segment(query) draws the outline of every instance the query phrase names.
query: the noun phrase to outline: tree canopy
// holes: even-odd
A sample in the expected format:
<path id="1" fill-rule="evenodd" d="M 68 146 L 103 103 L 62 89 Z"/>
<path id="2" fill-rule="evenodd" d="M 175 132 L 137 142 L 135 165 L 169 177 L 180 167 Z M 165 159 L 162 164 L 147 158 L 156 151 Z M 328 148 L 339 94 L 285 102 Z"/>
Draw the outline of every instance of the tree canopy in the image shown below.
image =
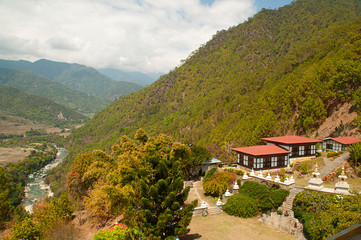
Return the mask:
<path id="1" fill-rule="evenodd" d="M 189 205 L 185 204 L 190 187 L 183 188 L 183 181 L 190 156 L 189 146 L 180 143 L 172 142 L 170 137 L 161 134 L 156 137 L 150 137 L 140 128 L 135 135 L 134 140 L 125 136 L 121 137 L 119 143 L 112 146 L 112 153 L 108 154 L 99 150 L 94 150 L 91 154 L 85 153 L 77 156 L 67 177 L 69 195 L 75 200 L 83 202 L 85 207 L 90 213 L 94 220 L 101 224 L 109 218 L 123 213 L 125 225 L 135 231 L 127 231 L 128 235 L 133 233 L 133 237 L 151 239 L 165 239 L 185 235 L 192 216 L 192 210 L 196 205 L 196 201 Z"/>

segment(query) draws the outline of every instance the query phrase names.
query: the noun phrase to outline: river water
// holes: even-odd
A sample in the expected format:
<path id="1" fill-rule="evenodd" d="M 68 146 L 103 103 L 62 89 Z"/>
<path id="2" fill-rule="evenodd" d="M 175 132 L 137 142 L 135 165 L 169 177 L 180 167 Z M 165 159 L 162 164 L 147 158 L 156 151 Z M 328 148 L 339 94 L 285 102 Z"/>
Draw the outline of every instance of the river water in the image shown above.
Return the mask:
<path id="1" fill-rule="evenodd" d="M 49 185 L 45 184 L 44 179 L 48 170 L 53 168 L 57 166 L 64 159 L 67 154 L 67 151 L 63 148 L 58 148 L 57 146 L 58 152 L 56 158 L 50 163 L 38 171 L 30 175 L 29 175 L 27 183 L 25 187 L 25 197 L 22 203 L 26 211 L 32 213 L 32 209 L 34 204 L 39 198 L 44 196 L 46 193 L 49 197 L 53 196 L 53 192 L 51 190 Z"/>

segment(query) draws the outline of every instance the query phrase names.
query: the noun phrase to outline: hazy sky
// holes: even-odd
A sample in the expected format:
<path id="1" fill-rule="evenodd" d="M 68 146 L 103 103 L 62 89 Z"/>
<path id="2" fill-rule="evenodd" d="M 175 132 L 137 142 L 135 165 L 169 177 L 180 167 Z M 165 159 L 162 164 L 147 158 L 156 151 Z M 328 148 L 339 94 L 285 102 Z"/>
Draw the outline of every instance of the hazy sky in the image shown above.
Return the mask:
<path id="1" fill-rule="evenodd" d="M 130 71 L 151 72 L 159 72 L 166 73 L 175 67 L 193 51 L 203 44 L 210 40 L 217 31 L 237 25 L 253 15 L 262 8 L 276 8 L 292 2 L 292 0 L 0 0 L 0 59 L 17 60 L 21 59 L 33 61 L 43 58 L 51 60 L 82 64 L 96 68 L 112 67 Z"/>

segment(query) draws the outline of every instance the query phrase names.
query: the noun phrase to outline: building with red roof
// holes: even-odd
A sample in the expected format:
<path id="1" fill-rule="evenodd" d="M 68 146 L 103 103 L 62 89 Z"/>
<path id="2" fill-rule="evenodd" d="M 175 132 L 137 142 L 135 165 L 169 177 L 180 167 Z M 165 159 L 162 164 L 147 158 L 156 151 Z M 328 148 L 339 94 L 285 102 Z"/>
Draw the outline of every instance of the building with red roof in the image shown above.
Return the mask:
<path id="1" fill-rule="evenodd" d="M 260 146 L 255 146 L 236 148 L 230 149 L 237 153 L 237 162 L 238 164 L 247 168 L 258 170 L 286 167 L 288 164 L 290 151 L 284 149 L 284 148 L 274 145 L 258 145 Z"/>
<path id="2" fill-rule="evenodd" d="M 361 141 L 360 139 L 354 137 L 348 136 L 350 137 L 343 137 L 329 138 L 325 138 L 322 145 L 323 149 L 334 151 L 345 151 L 347 147 L 353 144 Z"/>
<path id="3" fill-rule="evenodd" d="M 266 141 L 268 145 L 276 145 L 285 149 L 291 152 L 289 156 L 291 158 L 308 157 L 315 156 L 316 152 L 316 144 L 318 143 L 322 143 L 322 140 L 313 139 L 305 137 L 297 136 L 280 136 L 278 137 L 260 138 L 265 141 Z"/>

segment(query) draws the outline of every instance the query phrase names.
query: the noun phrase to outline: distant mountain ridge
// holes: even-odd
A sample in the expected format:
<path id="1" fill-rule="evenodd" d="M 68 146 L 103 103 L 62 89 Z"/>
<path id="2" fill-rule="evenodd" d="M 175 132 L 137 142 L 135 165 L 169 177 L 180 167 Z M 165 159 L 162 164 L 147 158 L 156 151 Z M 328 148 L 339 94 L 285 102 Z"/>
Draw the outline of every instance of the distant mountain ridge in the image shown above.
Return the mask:
<path id="1" fill-rule="evenodd" d="M 93 68 L 87 67 L 83 65 L 73 63 L 73 64 L 52 61 L 44 59 L 42 59 L 32 63 L 32 62 L 21 60 L 17 61 L 7 60 L 0 60 L 0 68 L 16 69 L 35 73 L 70 87 L 79 91 L 112 101 L 116 98 L 125 95 L 135 92 L 142 88 L 142 87 L 136 84 L 127 82 L 121 82 L 113 80 L 97 71 Z"/>
<path id="2" fill-rule="evenodd" d="M 73 146 L 70 152 L 74 153 L 95 148 L 108 149 L 122 134 L 133 135 L 138 128 L 142 128 L 152 135 L 163 133 L 171 135 L 176 140 L 204 146 L 217 155 L 230 153 L 230 147 L 260 144 L 260 138 L 285 134 L 306 134 L 317 131 L 318 126 L 327 118 L 337 105 L 347 102 L 356 101 L 354 111 L 361 109 L 361 89 L 355 86 L 361 86 L 361 57 L 361 2 L 350 0 L 299 0 L 276 10 L 263 10 L 242 24 L 219 32 L 208 42 L 192 53 L 183 64 L 162 77 L 152 85 L 114 103 L 98 114 L 82 128 L 78 129 L 72 134 Z M 356 119 L 354 127 L 361 124 L 361 119 Z"/>
<path id="3" fill-rule="evenodd" d="M 0 68 L 0 85 L 4 85 L 16 88 L 20 90 L 28 93 L 34 95 L 45 97 L 57 103 L 65 106 L 76 111 L 84 113 L 94 113 L 99 111 L 108 105 L 109 101 L 78 91 L 59 83 L 46 78 L 34 73 L 19 70 L 15 70 L 6 68 Z"/>
<path id="4" fill-rule="evenodd" d="M 151 84 L 156 81 L 160 74 L 154 75 L 156 74 L 149 75 L 138 72 L 129 72 L 123 71 L 119 69 L 109 68 L 101 68 L 103 69 L 98 69 L 99 72 L 109 77 L 114 80 L 118 81 L 122 81 L 134 83 L 142 86 L 146 86 Z"/>
<path id="5" fill-rule="evenodd" d="M 90 119 L 83 115 L 63 106 L 56 103 L 51 100 L 44 97 L 29 94 L 13 87 L 6 86 L 2 85 L 0 88 L 0 110 L 4 113 L 14 116 L 22 117 L 31 120 L 35 122 L 42 123 L 58 127 L 69 127 L 76 124 L 81 124 L 85 122 Z"/>

